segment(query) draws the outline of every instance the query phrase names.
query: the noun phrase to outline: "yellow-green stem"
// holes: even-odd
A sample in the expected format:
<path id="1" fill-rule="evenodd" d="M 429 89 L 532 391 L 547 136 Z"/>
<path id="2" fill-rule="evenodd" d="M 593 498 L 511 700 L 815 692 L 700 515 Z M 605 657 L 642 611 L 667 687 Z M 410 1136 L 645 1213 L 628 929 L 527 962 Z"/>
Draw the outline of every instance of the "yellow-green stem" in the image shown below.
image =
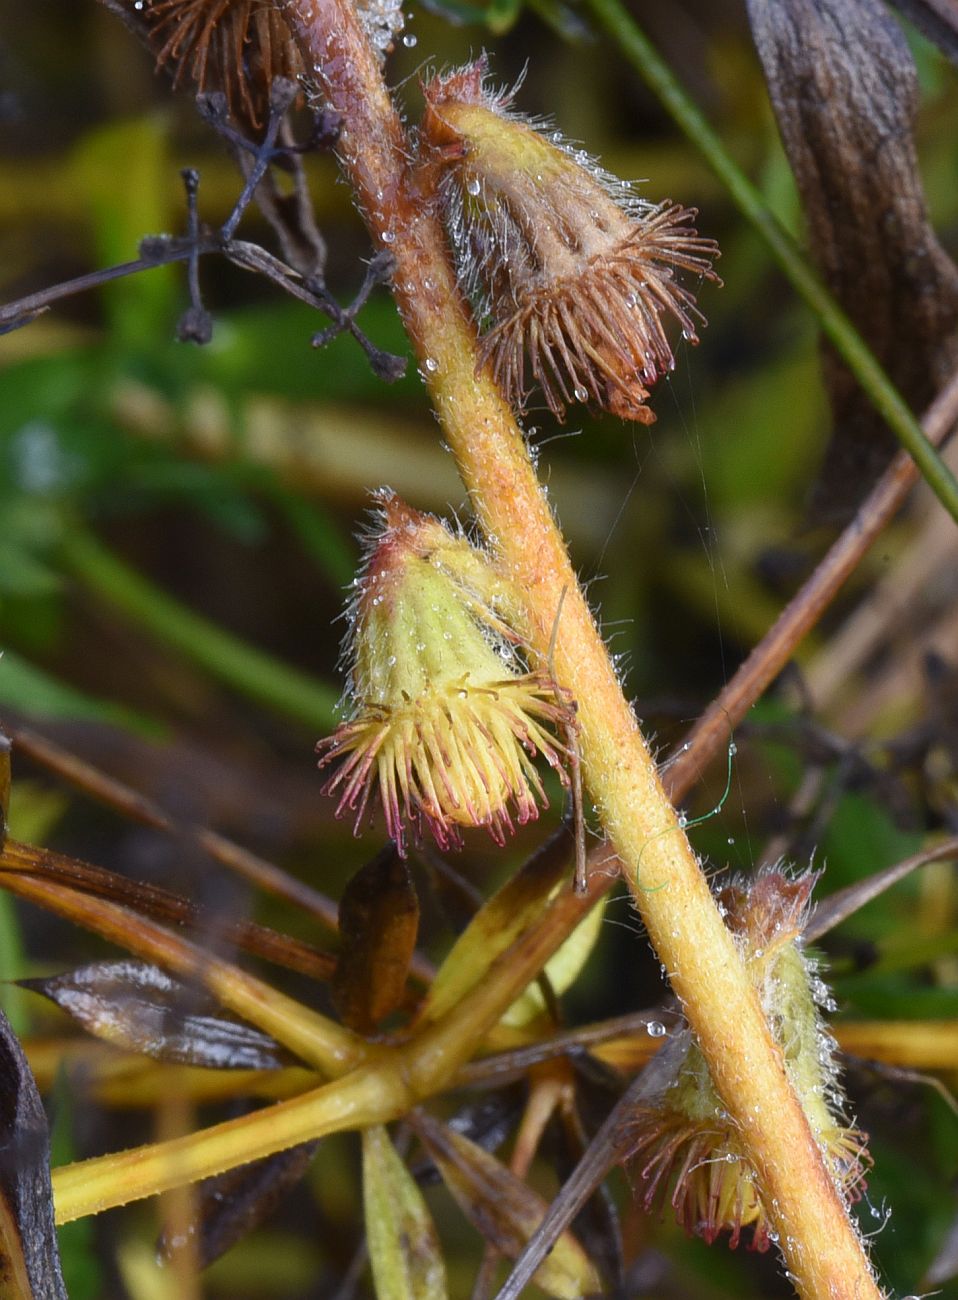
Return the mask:
<path id="1" fill-rule="evenodd" d="M 364 1068 L 343 1079 L 254 1113 L 176 1139 L 76 1163 L 52 1171 L 56 1221 L 60 1224 L 212 1176 L 234 1167 L 342 1129 L 358 1128 L 400 1115 L 410 1104 L 398 1074 Z"/>
<path id="2" fill-rule="evenodd" d="M 478 373 L 475 329 L 458 291 L 436 211 L 418 187 L 409 146 L 371 47 L 348 0 L 282 0 L 286 17 L 330 104 L 343 121 L 339 152 L 376 242 L 396 256 L 395 292 L 444 429 L 486 537 L 526 598 L 531 640 L 545 656 L 560 607 L 562 611 L 555 653 L 557 676 L 578 700 L 584 773 L 604 826 L 624 863 L 635 900 L 708 1061 L 717 1089 L 740 1128 L 799 1292 L 808 1298 L 879 1296 L 864 1252 L 785 1073 L 757 999 L 692 850 L 660 785 L 656 768 L 622 692 L 526 450 L 521 430 L 486 370 Z"/>
<path id="3" fill-rule="evenodd" d="M 186 1137 L 80 1162 L 52 1171 L 56 1219 L 61 1223 L 148 1196 L 205 1177 L 335 1131 L 387 1122 L 405 1113 L 422 1098 L 451 1084 L 459 1068 L 473 1055 L 480 1041 L 555 951 L 604 889 L 599 879 L 585 898 L 565 893 L 545 908 L 545 924 L 537 924 L 494 962 L 485 976 L 449 1013 L 402 1047 L 371 1049 L 369 1062 L 331 1085 Z"/>

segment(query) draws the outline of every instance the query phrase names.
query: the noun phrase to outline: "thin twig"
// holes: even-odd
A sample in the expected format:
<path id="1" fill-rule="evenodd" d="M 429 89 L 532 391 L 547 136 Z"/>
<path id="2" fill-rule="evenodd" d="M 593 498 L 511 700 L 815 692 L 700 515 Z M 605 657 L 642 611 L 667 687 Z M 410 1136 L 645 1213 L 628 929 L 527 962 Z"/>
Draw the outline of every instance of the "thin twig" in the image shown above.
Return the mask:
<path id="1" fill-rule="evenodd" d="M 0 307 L 0 336 L 29 324 L 57 301 L 158 266 L 187 261 L 190 305 L 176 324 L 177 339 L 205 345 L 212 336 L 212 319 L 202 302 L 199 280 L 199 259 L 210 254 L 222 255 L 240 268 L 263 275 L 288 294 L 330 317 L 334 324 L 312 336 L 312 346 L 321 347 L 342 333 L 350 333 L 364 351 L 377 377 L 392 384 L 406 372 L 406 358 L 380 349 L 362 331 L 355 319 L 376 286 L 389 280 L 394 260 L 382 250 L 369 262 L 355 300 L 344 309 L 329 292 L 321 275 L 322 259 L 315 257 L 306 275 L 252 242 L 234 239 L 236 229 L 273 163 L 301 151 L 330 144 L 338 131 L 338 115 L 325 111 L 317 115 L 311 139 L 303 146 L 276 143 L 299 87 L 285 78 L 274 79 L 267 128 L 262 142 L 250 141 L 229 122 L 225 98 L 222 94 L 198 95 L 197 104 L 202 117 L 227 140 L 235 152 L 250 154 L 243 189 L 226 221 L 216 233 L 203 229 L 198 210 L 199 172 L 192 168 L 182 170 L 187 206 L 187 233 L 185 237 L 147 236 L 141 241 L 140 258 L 55 285 Z M 281 218 L 273 196 L 265 203 L 267 219 L 290 250 L 294 241 L 283 236 Z M 298 215 L 303 222 L 306 190 L 297 172 Z M 321 239 L 310 216 L 310 237 L 315 249 Z"/>
<path id="2" fill-rule="evenodd" d="M 271 86 L 268 123 L 261 146 L 253 152 L 254 161 L 240 196 L 221 230 L 221 235 L 225 242 L 231 239 L 244 212 L 251 202 L 274 157 L 276 140 L 286 114 L 299 92 L 298 86 L 285 78 L 275 78 Z"/>
<path id="3" fill-rule="evenodd" d="M 302 941 L 252 921 L 227 919 L 219 911 L 199 905 L 165 888 L 131 880 L 101 867 L 79 861 L 63 854 L 40 848 L 32 850 L 36 857 L 21 868 L 22 872 L 53 880 L 92 897 L 101 898 L 130 910 L 145 918 L 187 929 L 208 943 L 220 938 L 232 947 L 318 980 L 329 981 L 335 969 L 336 957 Z"/>
<path id="4" fill-rule="evenodd" d="M 787 664 L 798 644 L 818 622 L 822 615 L 901 506 L 921 475 L 908 453 L 899 453 L 804 585 L 674 752 L 662 777 L 672 799 L 680 799 L 711 760 L 724 749 L 731 731 L 744 719 L 750 708 Z M 922 420 L 922 428 L 931 443 L 941 444 L 958 421 L 958 374 L 954 375 L 932 404 Z"/>
<path id="5" fill-rule="evenodd" d="M 56 775 L 101 804 L 136 822 L 193 844 L 213 859 L 258 887 L 304 910 L 333 932 L 338 931 L 338 905 L 324 894 L 275 865 L 217 832 L 198 826 L 179 823 L 157 803 L 30 728 L 16 727 L 11 729 L 15 750 Z M 428 984 L 434 975 L 433 965 L 417 953 L 411 962 L 411 970 L 418 980 Z"/>
<path id="6" fill-rule="evenodd" d="M 177 323 L 176 336 L 178 340 L 203 345 L 211 341 L 213 328 L 211 314 L 203 307 L 199 278 L 200 221 L 198 207 L 199 172 L 194 168 L 185 168 L 181 174 L 184 182 L 187 204 L 187 239 L 192 249 L 188 264 L 188 288 L 190 305 Z"/>

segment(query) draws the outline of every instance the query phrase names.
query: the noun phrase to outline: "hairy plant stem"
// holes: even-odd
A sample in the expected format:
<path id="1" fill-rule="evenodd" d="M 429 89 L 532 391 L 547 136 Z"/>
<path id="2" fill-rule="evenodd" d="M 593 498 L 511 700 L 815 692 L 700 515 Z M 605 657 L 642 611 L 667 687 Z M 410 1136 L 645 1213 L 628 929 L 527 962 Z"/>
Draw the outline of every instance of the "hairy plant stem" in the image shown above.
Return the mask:
<path id="1" fill-rule="evenodd" d="M 526 450 L 517 422 L 486 370 L 477 373 L 477 334 L 456 286 L 440 222 L 409 161 L 410 150 L 376 57 L 348 0 L 284 0 L 284 11 L 305 58 L 342 123 L 340 156 L 378 245 L 390 248 L 396 260 L 395 292 L 440 418 L 482 528 L 502 567 L 525 596 L 530 641 L 545 659 L 554 638 L 556 675 L 578 702 L 584 775 L 654 944 L 709 1063 L 716 1087 L 737 1123 L 800 1293 L 811 1298 L 879 1295 L 863 1250 L 789 1081 L 737 949 L 716 908 L 703 873 L 659 781 L 657 770 L 623 694 Z"/>
<path id="2" fill-rule="evenodd" d="M 948 465 L 940 458 L 915 417 L 848 316 L 809 265 L 799 246 L 778 220 L 758 190 L 730 156 L 720 140 L 631 15 L 618 0 L 588 0 L 593 13 L 681 129 L 719 177 L 737 207 L 765 241 L 776 262 L 813 313 L 820 326 L 903 447 L 909 453 L 946 510 L 958 523 L 958 482 Z"/>

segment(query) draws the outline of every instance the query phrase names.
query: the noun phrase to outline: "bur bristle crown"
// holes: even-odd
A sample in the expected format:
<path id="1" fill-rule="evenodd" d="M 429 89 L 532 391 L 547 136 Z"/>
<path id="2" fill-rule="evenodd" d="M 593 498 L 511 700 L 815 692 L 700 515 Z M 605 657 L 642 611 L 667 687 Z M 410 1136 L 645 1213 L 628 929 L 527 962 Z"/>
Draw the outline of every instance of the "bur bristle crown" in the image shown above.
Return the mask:
<path id="1" fill-rule="evenodd" d="M 513 113 L 510 95 L 487 88 L 482 60 L 425 85 L 424 152 L 439 175 L 437 187 L 466 289 L 475 303 L 482 327 L 481 356 L 513 405 L 524 406 L 532 377 L 552 411 L 561 420 L 571 402 L 586 403 L 642 424 L 656 419 L 646 402 L 655 381 L 675 366 L 666 326 L 670 318 L 694 344 L 702 318 L 691 292 L 678 281 L 680 271 L 715 280 L 711 265 L 718 252 L 714 241 L 700 237 L 692 225 L 696 213 L 669 202 L 653 205 L 638 198 L 629 187 L 606 172 L 585 154 Z"/>
<path id="2" fill-rule="evenodd" d="M 405 853 L 408 827 L 417 841 L 427 829 L 442 849 L 459 846 L 463 827 L 485 827 L 499 844 L 518 825 L 535 819 L 547 800 L 534 760 L 542 755 L 567 785 L 568 738 L 575 723 L 572 706 L 544 669 L 530 670 L 522 658 L 521 640 L 513 628 L 514 600 L 483 552 L 434 518 L 416 513 L 390 493 L 382 496 L 365 566 L 357 582 L 348 647 L 351 717 L 318 746 L 321 767 L 337 764 L 323 789 L 338 796 L 337 815 L 352 814 L 358 834 L 375 790 L 379 789 L 388 833 Z"/>
<path id="3" fill-rule="evenodd" d="M 191 81 L 196 91 L 224 93 L 231 115 L 257 130 L 263 127 L 269 114 L 271 90 L 274 80 L 281 77 L 295 82 L 306 70 L 280 7 L 257 0 L 148 0 L 135 8 L 138 21 L 156 61 L 157 68 L 169 71 L 175 87 Z M 127 0 L 127 9 L 134 10 L 133 0 Z"/>

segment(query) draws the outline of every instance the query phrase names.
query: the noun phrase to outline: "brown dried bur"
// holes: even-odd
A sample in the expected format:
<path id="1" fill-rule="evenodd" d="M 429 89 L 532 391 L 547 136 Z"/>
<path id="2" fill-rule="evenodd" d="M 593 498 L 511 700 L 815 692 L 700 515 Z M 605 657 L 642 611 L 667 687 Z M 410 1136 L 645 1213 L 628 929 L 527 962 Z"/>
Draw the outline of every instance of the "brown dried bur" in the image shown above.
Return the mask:
<path id="1" fill-rule="evenodd" d="M 649 425 L 656 417 L 645 403 L 655 380 L 675 367 L 665 319 L 672 316 L 689 342 L 697 342 L 697 322 L 704 322 L 692 294 L 675 278 L 678 269 L 717 281 L 710 264 L 719 253 L 714 241 L 699 236 L 691 224 L 696 213 L 667 201 L 656 206 L 637 198 L 630 187 L 602 170 L 584 151 L 571 149 L 556 132 L 549 137 L 509 110 L 510 96 L 485 86 L 485 63 L 480 61 L 425 85 L 424 162 L 438 172 L 437 184 L 466 286 L 488 328 L 481 341 L 481 356 L 513 405 L 523 406 L 527 395 L 526 361 L 553 414 L 561 420 L 571 402 L 590 403 L 623 418 Z"/>

